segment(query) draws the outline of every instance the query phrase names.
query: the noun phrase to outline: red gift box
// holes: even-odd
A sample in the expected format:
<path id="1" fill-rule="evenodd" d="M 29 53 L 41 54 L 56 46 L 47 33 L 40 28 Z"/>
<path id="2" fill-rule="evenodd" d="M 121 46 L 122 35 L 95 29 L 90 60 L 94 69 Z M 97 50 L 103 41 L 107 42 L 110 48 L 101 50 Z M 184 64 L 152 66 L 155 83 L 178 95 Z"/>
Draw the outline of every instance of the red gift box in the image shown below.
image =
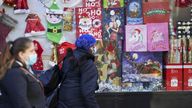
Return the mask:
<path id="1" fill-rule="evenodd" d="M 184 90 L 192 90 L 192 65 L 184 65 Z"/>
<path id="2" fill-rule="evenodd" d="M 169 91 L 177 91 L 182 90 L 182 65 L 166 65 L 165 69 L 166 77 L 166 90 Z"/>

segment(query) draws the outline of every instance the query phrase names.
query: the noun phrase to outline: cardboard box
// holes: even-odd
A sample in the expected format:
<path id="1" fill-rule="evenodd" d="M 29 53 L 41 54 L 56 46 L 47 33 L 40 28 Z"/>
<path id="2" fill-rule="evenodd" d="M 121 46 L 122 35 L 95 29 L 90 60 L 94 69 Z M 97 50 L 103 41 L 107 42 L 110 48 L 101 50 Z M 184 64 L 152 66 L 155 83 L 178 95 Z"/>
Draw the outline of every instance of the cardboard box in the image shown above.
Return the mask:
<path id="1" fill-rule="evenodd" d="M 182 65 L 166 65 L 165 67 L 166 81 L 166 90 L 169 91 L 177 91 L 182 90 L 183 86 L 182 81 L 183 77 L 182 79 Z"/>
<path id="2" fill-rule="evenodd" d="M 192 90 L 192 64 L 190 65 L 184 65 L 184 81 L 183 79 L 184 83 L 184 90 Z"/>

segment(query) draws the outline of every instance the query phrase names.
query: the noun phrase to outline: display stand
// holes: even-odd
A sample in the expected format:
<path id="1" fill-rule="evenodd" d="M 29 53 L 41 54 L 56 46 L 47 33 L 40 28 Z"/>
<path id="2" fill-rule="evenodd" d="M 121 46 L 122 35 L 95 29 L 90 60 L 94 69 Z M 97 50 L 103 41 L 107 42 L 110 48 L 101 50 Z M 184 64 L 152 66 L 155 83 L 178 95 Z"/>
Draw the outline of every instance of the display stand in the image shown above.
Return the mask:
<path id="1" fill-rule="evenodd" d="M 188 91 L 175 91 L 177 92 L 171 91 L 173 92 L 135 92 L 117 93 L 98 93 L 96 94 L 97 100 L 100 106 L 100 108 L 192 108 L 192 92 Z"/>

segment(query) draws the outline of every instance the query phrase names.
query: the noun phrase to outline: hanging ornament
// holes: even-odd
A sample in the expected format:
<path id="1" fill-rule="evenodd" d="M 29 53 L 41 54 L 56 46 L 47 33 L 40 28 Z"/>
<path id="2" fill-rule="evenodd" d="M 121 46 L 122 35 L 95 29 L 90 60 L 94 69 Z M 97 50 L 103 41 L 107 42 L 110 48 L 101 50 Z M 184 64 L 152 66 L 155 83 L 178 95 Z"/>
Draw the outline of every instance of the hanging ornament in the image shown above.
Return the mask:
<path id="1" fill-rule="evenodd" d="M 59 43 L 61 39 L 62 35 L 62 22 L 63 14 L 63 10 L 60 9 L 55 1 L 56 0 L 53 0 L 53 2 L 50 8 L 48 9 L 46 9 L 46 13 L 47 25 L 47 38 L 51 41 L 55 43 Z"/>
<path id="2" fill-rule="evenodd" d="M 14 7 L 16 6 L 15 2 L 16 3 L 15 1 L 17 0 L 4 0 L 4 3 L 4 4 L 9 6 Z M 3 0 L 2 0 L 2 1 L 3 1 Z"/>
<path id="3" fill-rule="evenodd" d="M 4 47 L 5 49 L 6 43 L 6 38 L 11 31 L 15 26 L 17 23 L 17 21 L 11 17 L 9 15 L 5 14 L 4 10 L 2 8 L 2 13 L 0 9 L 0 52 L 3 51 Z"/>
<path id="4" fill-rule="evenodd" d="M 27 23 L 25 31 L 25 36 L 27 37 L 40 35 L 44 35 L 46 33 L 45 30 L 45 29 L 41 23 L 40 19 L 37 14 L 29 14 L 27 18 L 26 19 L 26 23 Z"/>
<path id="5" fill-rule="evenodd" d="M 23 14 L 31 12 L 29 10 L 29 9 L 27 0 L 16 0 L 15 3 L 14 10 L 14 14 Z"/>
<path id="6" fill-rule="evenodd" d="M 43 62 L 42 57 L 43 49 L 41 45 L 38 41 L 34 40 L 33 42 L 35 47 L 35 50 L 37 54 L 38 59 L 37 57 L 37 62 L 33 65 L 33 69 L 36 70 L 43 70 L 44 69 L 43 66 Z"/>
<path id="7" fill-rule="evenodd" d="M 175 6 L 178 7 L 185 8 L 183 7 L 188 7 L 188 6 L 192 5 L 192 0 L 176 0 L 175 2 Z"/>

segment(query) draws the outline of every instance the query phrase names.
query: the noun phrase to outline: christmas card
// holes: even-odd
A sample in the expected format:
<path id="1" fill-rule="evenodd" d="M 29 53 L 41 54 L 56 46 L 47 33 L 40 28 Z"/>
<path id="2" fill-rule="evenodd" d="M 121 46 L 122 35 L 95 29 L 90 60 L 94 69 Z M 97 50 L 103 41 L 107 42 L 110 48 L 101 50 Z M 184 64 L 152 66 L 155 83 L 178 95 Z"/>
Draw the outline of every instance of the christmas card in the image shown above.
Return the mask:
<path id="1" fill-rule="evenodd" d="M 83 0 L 83 5 L 84 7 L 88 7 L 93 8 L 91 7 L 96 8 L 101 8 L 101 0 Z"/>
<path id="2" fill-rule="evenodd" d="M 144 2 L 143 5 L 143 11 L 144 23 L 158 23 L 165 22 L 169 22 L 170 13 L 169 2 Z"/>
<path id="3" fill-rule="evenodd" d="M 169 49 L 169 39 L 168 35 L 169 37 L 168 28 L 168 23 L 149 23 L 151 24 L 147 24 L 148 38 L 148 51 L 168 51 Z"/>
<path id="4" fill-rule="evenodd" d="M 88 34 L 92 35 L 97 39 L 102 39 L 102 23 L 101 25 L 102 15 L 101 8 L 76 8 L 76 36 L 78 37 L 84 34 Z"/>
<path id="5" fill-rule="evenodd" d="M 122 82 L 146 82 L 161 81 L 162 79 L 162 63 L 163 59 L 162 57 L 162 53 L 156 52 L 138 52 L 140 53 L 135 52 L 131 52 L 129 53 L 125 53 L 123 54 L 122 63 Z"/>
<path id="6" fill-rule="evenodd" d="M 125 44 L 125 51 L 129 51 L 127 52 L 134 51 L 139 52 L 143 51 L 147 51 L 147 29 L 146 25 L 126 25 L 126 36 L 125 41 L 126 39 Z"/>
<path id="7" fill-rule="evenodd" d="M 143 24 L 142 9 L 142 0 L 127 0 L 126 13 L 126 23 L 129 24 Z"/>
<path id="8" fill-rule="evenodd" d="M 124 7 L 124 0 L 103 0 L 103 7 L 106 8 L 115 8 Z"/>
<path id="9" fill-rule="evenodd" d="M 102 12 L 102 18 L 103 16 L 102 20 L 103 28 L 102 26 L 103 34 L 103 39 L 106 40 L 120 40 L 124 39 L 124 24 L 125 26 L 124 19 L 124 9 L 122 8 L 106 8 L 108 9 L 103 9 Z"/>

